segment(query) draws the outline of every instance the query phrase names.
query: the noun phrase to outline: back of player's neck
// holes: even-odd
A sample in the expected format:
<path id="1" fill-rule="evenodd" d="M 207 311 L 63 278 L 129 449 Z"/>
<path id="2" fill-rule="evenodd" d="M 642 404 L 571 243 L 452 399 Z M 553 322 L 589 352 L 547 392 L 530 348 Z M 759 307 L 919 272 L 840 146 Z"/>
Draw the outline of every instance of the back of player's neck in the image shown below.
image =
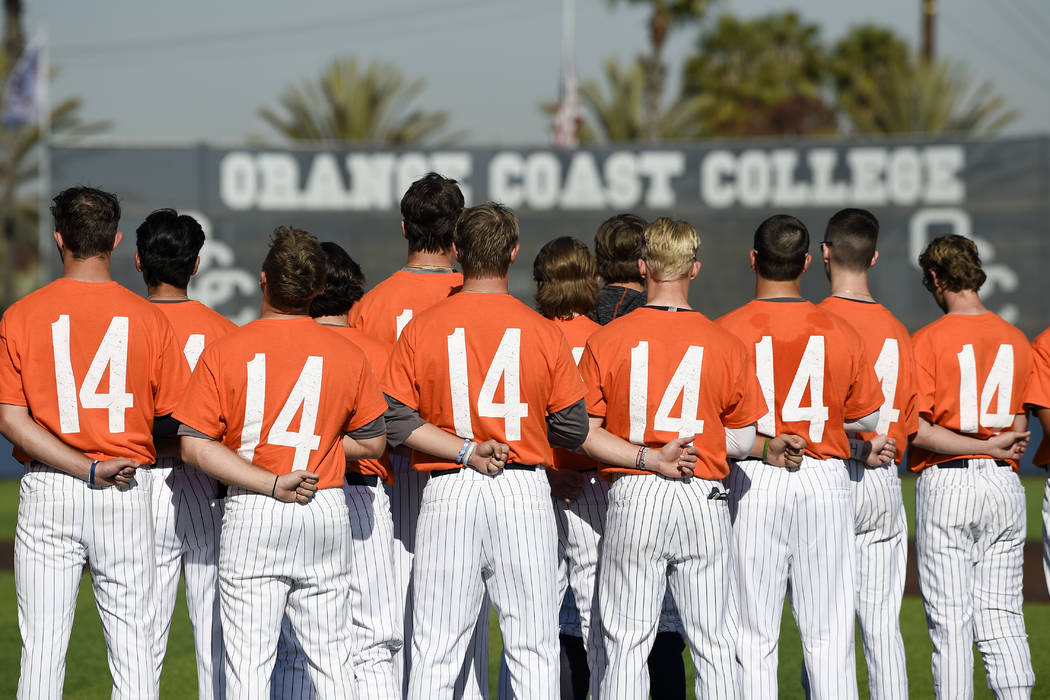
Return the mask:
<path id="1" fill-rule="evenodd" d="M 149 299 L 187 299 L 188 297 L 186 288 L 164 283 L 154 286 L 147 287 L 147 295 Z"/>
<path id="2" fill-rule="evenodd" d="M 406 260 L 405 267 L 436 268 L 447 268 L 451 269 L 453 265 L 453 257 L 451 251 L 436 253 L 421 251 L 415 252 L 410 252 Z"/>
<path id="3" fill-rule="evenodd" d="M 461 290 L 462 292 L 475 293 L 505 294 L 509 293 L 508 277 L 505 276 L 501 277 L 465 277 Z"/>
<path id="4" fill-rule="evenodd" d="M 756 288 L 755 299 L 762 299 L 787 298 L 802 298 L 800 288 L 800 279 L 781 281 L 775 281 L 756 276 Z"/>
<path id="5" fill-rule="evenodd" d="M 349 327 L 348 314 L 344 314 L 338 315 L 316 317 L 314 320 L 323 325 L 341 327 Z"/>
<path id="6" fill-rule="evenodd" d="M 964 290 L 961 292 L 948 292 L 945 296 L 946 313 L 956 315 L 979 315 L 988 313 L 988 309 L 982 303 L 977 293 L 971 290 Z"/>
<path id="7" fill-rule="evenodd" d="M 656 281 L 649 279 L 645 288 L 647 306 L 654 306 L 690 309 L 688 298 L 688 280 L 676 280 L 665 282 Z"/>
<path id="8" fill-rule="evenodd" d="M 89 282 L 108 282 L 112 281 L 109 256 L 96 256 L 89 258 L 77 259 L 67 254 L 63 259 L 63 278 L 76 281 Z"/>

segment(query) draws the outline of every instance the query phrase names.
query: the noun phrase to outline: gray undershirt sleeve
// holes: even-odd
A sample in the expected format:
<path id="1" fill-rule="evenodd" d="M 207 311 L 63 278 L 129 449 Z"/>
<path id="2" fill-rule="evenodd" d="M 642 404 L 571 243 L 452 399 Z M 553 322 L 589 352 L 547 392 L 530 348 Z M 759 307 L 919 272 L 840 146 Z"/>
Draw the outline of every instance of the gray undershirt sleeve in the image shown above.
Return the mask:
<path id="1" fill-rule="evenodd" d="M 348 436 L 354 439 L 369 439 L 379 437 L 386 433 L 385 413 L 367 424 L 347 433 Z"/>
<path id="2" fill-rule="evenodd" d="M 205 439 L 213 441 L 217 441 L 217 439 L 201 432 L 185 424 L 179 424 L 177 435 L 180 437 L 184 436 Z"/>
<path id="3" fill-rule="evenodd" d="M 548 415 L 546 419 L 549 443 L 553 446 L 573 450 L 579 448 L 586 439 L 589 432 L 589 418 L 587 414 L 585 402 L 581 399 L 567 408 Z"/>
<path id="4" fill-rule="evenodd" d="M 384 395 L 389 406 L 384 416 L 388 447 L 392 449 L 401 447 L 412 432 L 426 423 L 419 415 L 417 411 L 388 395 Z"/>

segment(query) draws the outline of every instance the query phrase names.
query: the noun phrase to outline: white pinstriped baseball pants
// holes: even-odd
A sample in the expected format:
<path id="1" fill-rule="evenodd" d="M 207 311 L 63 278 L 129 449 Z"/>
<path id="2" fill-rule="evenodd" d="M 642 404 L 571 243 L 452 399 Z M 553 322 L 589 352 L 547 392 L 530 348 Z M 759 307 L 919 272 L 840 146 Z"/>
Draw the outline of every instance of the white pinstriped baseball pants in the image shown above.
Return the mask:
<path id="1" fill-rule="evenodd" d="M 856 609 L 868 671 L 869 695 L 872 700 L 908 700 L 908 686 L 905 649 L 900 630 L 900 613 L 905 581 L 907 560 L 907 525 L 897 464 L 889 464 L 875 469 L 850 459 L 847 464 L 853 489 L 856 557 L 855 566 Z"/>
<path id="2" fill-rule="evenodd" d="M 724 491 L 720 482 L 701 479 L 677 480 L 654 475 L 629 475 L 619 477 L 609 490 L 609 508 L 598 562 L 598 620 L 592 629 L 592 647 L 600 648 L 589 656 L 599 684 L 599 697 L 603 700 L 645 699 L 649 693 L 648 657 L 654 641 L 666 588 L 670 586 L 696 666 L 695 691 L 697 698 L 736 698 L 739 691 L 729 599 L 732 559 L 731 525 L 726 501 L 709 498 Z"/>
<path id="3" fill-rule="evenodd" d="M 1023 487 L 1011 468 L 996 465 L 991 459 L 976 459 L 965 468 L 928 467 L 919 474 L 916 499 L 916 544 L 920 583 L 933 647 L 932 668 L 936 697 L 950 700 L 973 698 L 973 645 L 975 641 L 986 666 L 988 685 L 998 698 L 1029 698 L 1034 677 L 1022 610 L 1023 547 L 1025 539 L 1025 500 Z"/>
<path id="4" fill-rule="evenodd" d="M 790 593 L 791 606 L 801 635 L 810 697 L 816 700 L 846 700 L 858 697 L 854 643 L 854 518 L 849 474 L 842 459 L 818 460 L 805 456 L 799 468 L 792 469 L 770 466 L 758 460 L 742 460 L 733 464 L 728 481 L 735 548 L 734 604 L 738 617 L 737 657 L 740 665 L 743 698 L 775 699 L 778 695 L 777 670 L 780 624 L 785 594 Z"/>
<path id="5" fill-rule="evenodd" d="M 350 659 L 352 651 L 350 618 L 352 589 L 348 507 L 344 492 L 340 488 L 320 489 L 308 504 L 284 503 L 270 497 L 232 487 L 226 501 L 220 541 L 219 575 L 222 619 L 227 661 L 227 696 L 233 699 L 269 697 L 271 679 L 283 617 L 287 614 L 292 630 L 305 654 L 308 673 L 317 697 L 323 700 L 347 700 L 357 697 Z"/>
<path id="6" fill-rule="evenodd" d="M 390 459 L 395 475 L 395 484 L 385 487 L 389 502 L 393 523 L 395 579 L 397 600 L 402 603 L 403 635 L 404 644 L 394 657 L 395 680 L 406 698 L 412 662 L 413 610 L 414 577 L 413 566 L 417 528 L 424 488 L 429 480 L 427 475 L 412 468 L 410 458 L 391 452 Z M 467 700 L 480 700 L 489 697 L 488 684 L 489 598 L 486 592 L 480 605 L 476 624 L 470 640 L 471 654 L 464 663 L 456 682 L 455 697 Z"/>
<path id="7" fill-rule="evenodd" d="M 219 604 L 217 571 L 222 510 L 222 501 L 216 498 L 217 482 L 199 470 L 174 458 L 161 458 L 153 468 L 138 472 L 138 478 L 149 491 L 154 525 L 155 554 L 157 566 L 156 584 L 155 655 L 158 679 L 163 665 L 181 573 L 185 578 L 187 607 L 193 629 L 197 666 L 198 698 L 220 700 L 225 697 L 225 664 Z"/>
<path id="8" fill-rule="evenodd" d="M 424 491 L 419 519 L 414 566 L 414 609 L 413 658 L 408 693 L 410 700 L 431 700 L 457 697 L 456 679 L 470 652 L 470 641 L 486 591 L 494 604 L 502 632 L 511 685 L 516 696 L 533 700 L 553 700 L 557 697 L 559 668 L 557 625 L 557 534 L 548 481 L 543 471 L 504 470 L 492 477 L 468 468 L 455 473 L 430 478 Z"/>
<path id="9" fill-rule="evenodd" d="M 351 630 L 353 650 L 351 660 L 359 698 L 371 700 L 400 700 L 402 694 L 394 667 L 394 657 L 402 645 L 403 624 L 400 607 L 393 597 L 394 579 L 392 524 L 386 492 L 382 484 L 375 486 L 343 484 L 349 512 L 352 578 Z M 294 700 L 312 700 L 315 695 L 306 670 L 306 659 L 286 616 L 283 621 L 273 678 L 271 698 Z"/>
<path id="10" fill-rule="evenodd" d="M 92 487 L 85 481 L 39 463 L 28 466 L 21 480 L 14 557 L 14 568 L 19 624 L 22 641 L 21 670 L 17 697 L 22 700 L 57 699 L 63 697 L 67 652 L 79 588 L 87 562 L 104 633 L 113 685 L 112 700 L 147 700 L 158 697 L 159 681 L 153 655 L 155 598 L 152 591 L 156 570 L 154 556 L 153 528 L 148 491 L 137 480 L 127 489 Z"/>

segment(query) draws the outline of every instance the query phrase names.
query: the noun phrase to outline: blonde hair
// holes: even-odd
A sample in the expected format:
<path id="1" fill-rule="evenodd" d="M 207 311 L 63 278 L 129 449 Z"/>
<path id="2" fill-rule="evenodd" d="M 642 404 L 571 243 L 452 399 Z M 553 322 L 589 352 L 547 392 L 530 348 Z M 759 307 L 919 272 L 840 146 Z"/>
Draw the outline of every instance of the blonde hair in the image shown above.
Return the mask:
<path id="1" fill-rule="evenodd" d="M 535 259 L 533 273 L 537 288 L 535 297 L 538 311 L 547 318 L 571 318 L 574 314 L 589 315 L 594 311 L 599 294 L 597 279 L 597 263 L 585 243 L 570 237 L 562 237 L 553 240 L 544 245 Z"/>
<path id="2" fill-rule="evenodd" d="M 645 230 L 645 246 L 643 250 L 643 256 L 647 263 L 653 281 L 669 281 L 682 278 L 688 274 L 700 245 L 700 237 L 696 230 L 686 221 L 660 217 L 653 221 Z"/>

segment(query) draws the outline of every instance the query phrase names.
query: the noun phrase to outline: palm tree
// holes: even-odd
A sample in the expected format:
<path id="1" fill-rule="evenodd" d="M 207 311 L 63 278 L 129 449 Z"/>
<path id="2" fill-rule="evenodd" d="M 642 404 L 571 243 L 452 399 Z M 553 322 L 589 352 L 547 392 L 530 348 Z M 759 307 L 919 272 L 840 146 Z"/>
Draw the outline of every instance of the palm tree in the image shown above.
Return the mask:
<path id="1" fill-rule="evenodd" d="M 419 145 L 438 139 L 443 143 L 458 139 L 459 133 L 438 137 L 448 120 L 447 112 L 409 109 L 409 105 L 424 87 L 423 79 L 409 81 L 392 65 L 374 62 L 362 70 L 354 57 L 333 60 L 316 84 L 312 82 L 286 88 L 280 98 L 280 110 L 265 107 L 259 110 L 260 117 L 289 141 L 345 142 L 375 145 Z"/>
<path id="2" fill-rule="evenodd" d="M 651 137 L 650 111 L 645 107 L 646 79 L 646 58 L 638 57 L 624 68 L 614 59 L 605 60 L 604 67 L 605 87 L 593 80 L 584 81 L 580 87 L 581 100 L 586 110 L 586 116 L 580 126 L 578 137 L 581 144 L 614 143 L 660 140 L 685 140 L 697 137 L 703 103 L 700 97 L 680 97 L 665 107 L 658 106 L 652 121 L 656 129 L 656 140 Z M 557 107 L 556 103 L 544 103 L 540 108 L 546 114 L 553 115 Z"/>
<path id="3" fill-rule="evenodd" d="M 662 59 L 662 52 L 667 36 L 673 28 L 702 19 L 713 0 L 607 0 L 612 6 L 624 2 L 637 5 L 645 5 L 651 8 L 649 23 L 650 54 L 640 59 L 643 68 L 644 104 L 644 139 L 650 141 L 658 141 L 661 137 L 661 121 L 663 117 L 660 105 L 666 80 L 667 71 Z"/>
<path id="4" fill-rule="evenodd" d="M 837 129 L 835 110 L 825 102 L 826 60 L 817 25 L 805 22 L 794 12 L 782 12 L 746 20 L 728 14 L 720 17 L 713 27 L 701 33 L 696 52 L 686 63 L 683 85 L 683 95 L 705 97 L 703 124 L 706 134 L 714 136 L 752 136 L 824 133 L 833 132 Z"/>
<path id="5" fill-rule="evenodd" d="M 930 62 L 920 59 L 903 40 L 887 29 L 869 25 L 855 28 L 833 47 L 830 63 L 837 103 L 857 132 L 871 134 L 922 133 L 926 134 L 963 133 L 974 135 L 992 135 L 1015 119 L 1018 111 L 1007 107 L 1004 99 L 988 81 L 975 85 L 971 75 L 962 64 L 943 60 Z"/>

